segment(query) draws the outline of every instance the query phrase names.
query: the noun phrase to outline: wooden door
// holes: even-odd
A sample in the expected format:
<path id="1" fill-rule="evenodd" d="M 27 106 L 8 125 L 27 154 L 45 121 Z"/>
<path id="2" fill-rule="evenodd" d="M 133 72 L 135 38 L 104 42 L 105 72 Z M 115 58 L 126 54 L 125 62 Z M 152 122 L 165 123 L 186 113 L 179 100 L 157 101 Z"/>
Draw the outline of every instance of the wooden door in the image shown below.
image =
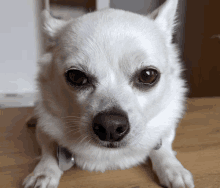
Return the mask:
<path id="1" fill-rule="evenodd" d="M 183 58 L 186 64 L 186 73 L 189 84 L 191 91 L 189 96 L 192 97 L 220 96 L 220 41 L 217 37 L 213 38 L 211 37 L 214 35 L 220 34 L 220 0 L 202 0 L 198 1 L 188 0 L 186 5 L 185 40 Z"/>

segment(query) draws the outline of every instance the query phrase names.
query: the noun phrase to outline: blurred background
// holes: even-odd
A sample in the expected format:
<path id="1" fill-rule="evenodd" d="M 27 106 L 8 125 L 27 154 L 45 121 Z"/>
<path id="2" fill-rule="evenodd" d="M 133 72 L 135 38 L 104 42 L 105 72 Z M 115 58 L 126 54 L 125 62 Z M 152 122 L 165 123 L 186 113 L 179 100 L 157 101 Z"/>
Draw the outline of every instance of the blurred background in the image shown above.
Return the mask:
<path id="1" fill-rule="evenodd" d="M 1 21 L 0 30 L 0 46 L 1 50 L 0 63 L 0 108 L 13 107 L 30 106 L 34 105 L 35 94 L 36 90 L 35 77 L 37 69 L 37 62 L 44 50 L 44 44 L 40 28 L 41 23 L 39 17 L 44 5 L 43 0 L 8 0 L 2 2 L 0 8 L 0 17 Z M 179 27 L 173 37 L 173 42 L 179 46 L 180 50 L 180 54 L 185 66 L 184 76 L 188 83 L 190 90 L 189 97 L 201 97 L 220 96 L 220 40 L 217 35 L 220 34 L 220 23 L 219 25 L 220 13 L 219 9 L 220 5 L 220 0 L 202 0 L 198 1 L 180 0 L 178 14 Z M 66 19 L 73 17 L 75 18 L 84 14 L 107 7 L 116 8 L 127 10 L 145 15 L 152 11 L 166 0 L 50 0 L 51 10 L 54 16 Z"/>

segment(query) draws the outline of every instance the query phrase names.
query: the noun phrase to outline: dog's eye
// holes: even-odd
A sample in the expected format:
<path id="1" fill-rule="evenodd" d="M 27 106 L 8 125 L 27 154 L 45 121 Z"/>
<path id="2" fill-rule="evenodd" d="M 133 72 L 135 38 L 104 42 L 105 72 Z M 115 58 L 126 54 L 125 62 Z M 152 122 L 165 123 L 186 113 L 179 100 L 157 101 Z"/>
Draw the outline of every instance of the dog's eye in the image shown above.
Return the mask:
<path id="1" fill-rule="evenodd" d="M 71 69 L 73 70 L 68 70 L 66 73 L 66 78 L 67 82 L 73 85 L 74 86 L 82 86 L 88 84 L 88 76 L 87 78 L 86 74 L 79 70 L 77 70 Z"/>
<path id="2" fill-rule="evenodd" d="M 157 70 L 151 68 L 149 69 L 145 69 L 140 72 L 139 78 L 139 82 L 143 83 L 144 84 L 152 84 L 157 80 L 158 74 Z"/>

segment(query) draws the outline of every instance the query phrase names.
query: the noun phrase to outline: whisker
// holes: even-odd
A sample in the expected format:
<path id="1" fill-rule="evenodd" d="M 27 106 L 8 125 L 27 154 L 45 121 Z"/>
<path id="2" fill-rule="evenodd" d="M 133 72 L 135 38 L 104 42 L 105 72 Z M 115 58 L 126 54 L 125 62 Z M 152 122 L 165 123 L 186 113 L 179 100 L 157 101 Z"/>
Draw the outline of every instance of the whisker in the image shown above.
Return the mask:
<path id="1" fill-rule="evenodd" d="M 72 129 L 68 131 L 67 134 L 68 136 L 70 133 L 74 133 L 75 134 L 80 132 L 80 129 Z"/>
<path id="2" fill-rule="evenodd" d="M 82 117 L 82 115 L 80 114 L 77 116 L 74 115 L 70 116 L 60 117 L 63 119 L 67 119 L 70 118 L 68 119 L 72 118 L 81 119 Z M 85 114 L 84 113 L 83 117 L 89 118 L 90 116 L 91 115 Z"/>
<path id="3" fill-rule="evenodd" d="M 77 123 L 78 124 L 82 122 L 78 121 L 67 121 L 65 122 L 66 124 L 71 123 Z"/>
<path id="4" fill-rule="evenodd" d="M 87 138 L 89 137 L 87 136 L 86 136 L 79 142 L 79 144 L 84 142 L 83 141 Z"/>
<path id="5" fill-rule="evenodd" d="M 77 134 L 78 133 L 79 133 L 79 131 L 77 132 L 71 132 L 67 133 L 66 137 L 67 136 L 73 136 Z"/>
<path id="6" fill-rule="evenodd" d="M 92 140 L 91 138 L 90 138 L 87 143 L 89 145 Z"/>
<path id="7" fill-rule="evenodd" d="M 79 127 L 71 126 L 70 125 L 69 130 L 80 130 L 80 128 Z"/>
<path id="8" fill-rule="evenodd" d="M 77 119 L 80 120 L 82 118 L 80 117 L 63 117 L 64 120 L 68 119 L 66 120 L 71 119 L 69 120 L 73 119 Z"/>
<path id="9" fill-rule="evenodd" d="M 62 117 L 60 118 L 65 118 L 74 117 L 81 118 L 78 116 L 73 115 L 69 116 Z M 80 115 L 80 114 L 79 113 L 79 115 Z"/>
<path id="10" fill-rule="evenodd" d="M 65 121 L 66 124 L 89 124 L 91 122 L 87 121 Z"/>
<path id="11" fill-rule="evenodd" d="M 85 136 L 83 135 L 82 135 L 75 141 L 77 142 L 83 137 Z"/>
<path id="12" fill-rule="evenodd" d="M 140 144 L 138 139 L 136 139 L 132 142 L 132 146 L 133 144 L 134 146 L 138 144 L 139 146 Z M 141 134 L 139 134 L 135 137 L 138 138 L 139 138 Z"/>
<path id="13" fill-rule="evenodd" d="M 81 146 L 79 146 L 81 141 L 79 142 L 77 141 L 81 140 L 82 137 L 83 139 L 83 140 L 87 137 L 87 135 L 84 139 L 83 137 L 85 136 L 83 135 L 81 135 L 75 142 L 77 143 L 76 148 L 77 150 L 79 147 Z"/>
<path id="14" fill-rule="evenodd" d="M 80 127 L 79 124 L 71 123 L 67 123 L 65 124 L 69 127 L 67 128 L 79 128 Z"/>

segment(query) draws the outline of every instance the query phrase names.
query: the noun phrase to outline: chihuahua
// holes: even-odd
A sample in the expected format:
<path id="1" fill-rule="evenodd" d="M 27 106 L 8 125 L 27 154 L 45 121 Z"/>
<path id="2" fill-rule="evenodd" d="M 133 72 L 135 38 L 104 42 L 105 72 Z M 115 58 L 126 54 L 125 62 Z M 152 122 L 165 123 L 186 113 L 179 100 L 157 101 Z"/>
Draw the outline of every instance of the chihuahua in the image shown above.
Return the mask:
<path id="1" fill-rule="evenodd" d="M 144 163 L 148 156 L 151 160 L 153 169 L 159 178 L 161 186 L 176 188 L 194 188 L 193 175 L 177 160 L 175 151 L 172 150 L 172 143 L 174 139 L 177 125 L 184 113 L 187 91 L 186 84 L 182 77 L 182 67 L 177 48 L 172 42 L 172 38 L 176 25 L 176 16 L 178 0 L 167 0 L 162 6 L 146 16 L 122 10 L 112 9 L 105 9 L 86 14 L 81 17 L 67 21 L 53 18 L 46 9 L 42 13 L 44 32 L 48 40 L 48 50 L 39 63 L 39 71 L 37 75 L 38 91 L 38 103 L 35 109 L 38 122 L 36 129 L 37 138 L 42 150 L 41 160 L 34 170 L 25 180 L 23 184 L 25 188 L 57 188 L 64 169 L 60 167 L 57 158 L 57 148 L 62 147 L 72 156 L 75 164 L 83 169 L 91 171 L 102 171 L 116 169 L 126 169 Z"/>

